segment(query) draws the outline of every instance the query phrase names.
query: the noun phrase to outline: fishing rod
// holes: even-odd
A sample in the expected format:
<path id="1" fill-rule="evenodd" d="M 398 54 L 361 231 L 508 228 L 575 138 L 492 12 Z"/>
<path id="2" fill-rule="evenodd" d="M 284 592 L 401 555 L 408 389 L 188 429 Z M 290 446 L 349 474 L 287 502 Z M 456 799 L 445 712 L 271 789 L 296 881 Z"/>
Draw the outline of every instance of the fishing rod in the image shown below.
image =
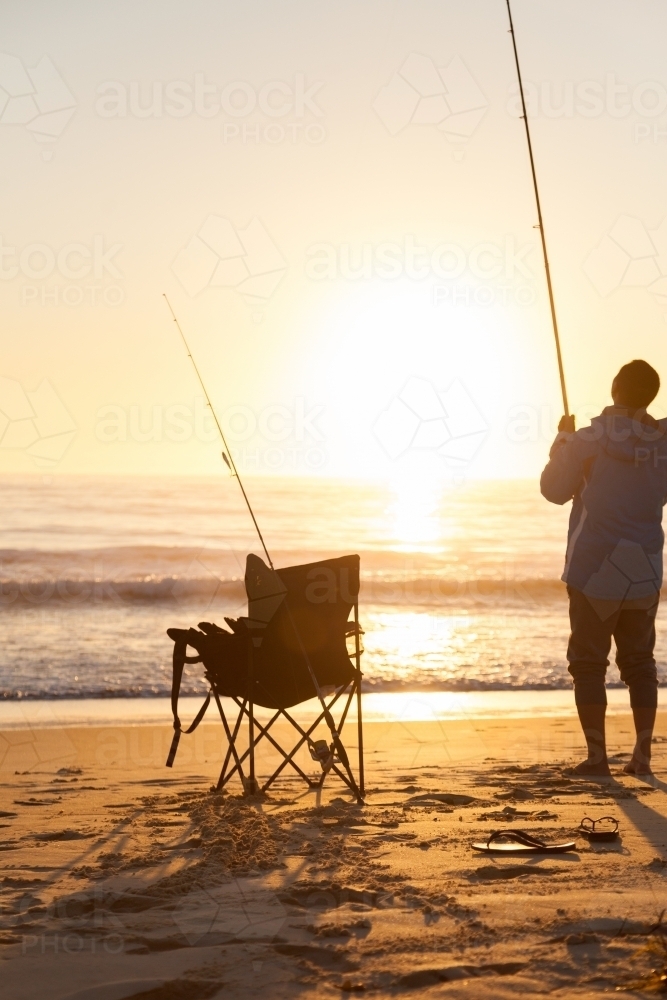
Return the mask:
<path id="1" fill-rule="evenodd" d="M 541 206 L 527 111 L 511 9 L 510 0 L 506 0 L 515 62 L 521 99 L 522 117 L 524 122 L 530 162 L 538 219 L 538 227 L 540 233 L 554 336 L 555 340 L 559 374 L 565 417 L 570 416 L 556 312 Z"/>
<path id="2" fill-rule="evenodd" d="M 191 360 L 206 400 L 207 405 L 212 414 L 224 447 L 222 458 L 234 476 L 237 480 L 270 567 L 274 571 L 274 566 L 252 507 L 235 464 L 231 451 L 228 446 L 224 433 L 207 391 L 206 387 L 177 318 L 166 294 L 162 293 L 182 339 L 188 355 Z"/>
<path id="3" fill-rule="evenodd" d="M 232 474 L 237 480 L 271 570 L 275 573 L 276 571 L 257 520 L 237 469 L 216 412 L 211 401 L 203 379 L 190 349 L 186 338 L 166 293 L 162 293 L 190 359 L 213 417 L 224 447 L 222 457 Z M 295 622 L 288 602 L 286 602 L 286 609 L 301 652 L 303 656 L 321 706 L 323 715 L 332 735 L 333 743 L 340 759 L 349 774 L 352 789 L 360 796 L 350 768 L 348 756 L 338 733 L 334 720 L 326 703 L 318 680 Z"/>

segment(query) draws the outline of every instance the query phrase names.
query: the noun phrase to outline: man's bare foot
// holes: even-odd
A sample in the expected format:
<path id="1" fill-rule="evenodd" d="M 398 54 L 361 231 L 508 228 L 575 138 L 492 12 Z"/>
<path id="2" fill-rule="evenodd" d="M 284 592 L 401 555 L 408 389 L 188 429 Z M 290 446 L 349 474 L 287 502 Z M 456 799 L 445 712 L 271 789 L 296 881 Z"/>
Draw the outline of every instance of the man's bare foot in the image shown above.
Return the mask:
<path id="1" fill-rule="evenodd" d="M 642 762 L 638 760 L 634 757 L 624 766 L 623 771 L 628 774 L 645 775 L 652 775 L 653 773 L 649 762 Z"/>
<path id="2" fill-rule="evenodd" d="M 606 777 L 611 777 L 611 772 L 606 759 L 598 762 L 593 762 L 586 760 L 571 769 L 571 773 L 580 775 Z"/>

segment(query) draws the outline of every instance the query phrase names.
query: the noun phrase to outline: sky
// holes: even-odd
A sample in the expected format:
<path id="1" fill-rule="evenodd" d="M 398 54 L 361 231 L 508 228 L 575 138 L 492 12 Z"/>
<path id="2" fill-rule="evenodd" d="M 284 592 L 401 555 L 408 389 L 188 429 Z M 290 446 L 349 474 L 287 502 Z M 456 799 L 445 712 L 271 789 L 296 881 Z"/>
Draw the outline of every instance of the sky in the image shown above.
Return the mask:
<path id="1" fill-rule="evenodd" d="M 376 478 L 522 478 L 539 475 L 562 408 L 523 124 L 517 116 L 515 69 L 503 0 L 364 0 L 108 2 L 5 0 L 0 9 L 0 304 L 0 472 L 198 474 L 218 471 L 221 453 L 202 393 L 164 297 L 166 293 L 192 350 L 240 470 L 247 475 L 313 475 Z M 667 8 L 658 0 L 514 0 L 513 13 L 529 108 L 570 400 L 580 424 L 609 402 L 609 384 L 619 365 L 643 356 L 667 377 L 667 67 L 664 56 Z M 667 414 L 667 389 L 652 409 Z"/>

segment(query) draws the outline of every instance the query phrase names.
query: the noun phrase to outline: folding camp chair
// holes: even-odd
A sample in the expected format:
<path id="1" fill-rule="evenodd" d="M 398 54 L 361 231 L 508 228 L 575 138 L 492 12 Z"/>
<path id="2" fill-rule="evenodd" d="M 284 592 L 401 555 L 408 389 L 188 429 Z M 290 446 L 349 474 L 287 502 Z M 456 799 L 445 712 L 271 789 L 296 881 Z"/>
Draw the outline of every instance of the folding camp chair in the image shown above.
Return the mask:
<path id="1" fill-rule="evenodd" d="M 265 738 L 283 759 L 260 788 L 265 792 L 288 765 L 311 787 L 321 787 L 329 771 L 335 773 L 361 801 L 364 791 L 363 744 L 361 696 L 361 629 L 358 618 L 359 556 L 355 555 L 274 570 L 252 553 L 246 560 L 245 585 L 248 598 L 248 617 L 225 620 L 230 630 L 203 621 L 197 629 L 167 629 L 168 635 L 174 640 L 172 702 L 175 732 L 166 766 L 172 766 L 182 732 L 191 733 L 199 725 L 213 696 L 217 706 L 228 743 L 217 788 L 222 789 L 237 773 L 247 794 L 259 790 L 255 774 L 255 750 L 260 741 Z M 190 728 L 183 730 L 178 715 L 178 698 L 184 664 L 202 662 L 211 690 Z M 355 695 L 358 715 L 358 781 L 354 776 L 342 739 L 343 726 Z M 314 721 L 303 728 L 287 710 L 316 697 L 320 704 Z M 290 752 L 281 746 L 271 730 L 278 719 L 289 722 L 300 737 Z M 305 743 L 322 771 L 316 780 L 308 776 L 294 758 Z M 239 710 L 234 722 L 228 719 L 220 700 L 229 697 Z M 256 705 L 275 710 L 266 725 L 254 717 Z M 245 718 L 248 723 L 247 748 L 241 752 L 236 744 Z M 322 722 L 328 731 L 328 739 L 315 739 L 315 732 Z M 354 642 L 353 660 L 347 648 L 347 639 Z M 187 656 L 187 646 L 197 651 L 197 656 Z"/>

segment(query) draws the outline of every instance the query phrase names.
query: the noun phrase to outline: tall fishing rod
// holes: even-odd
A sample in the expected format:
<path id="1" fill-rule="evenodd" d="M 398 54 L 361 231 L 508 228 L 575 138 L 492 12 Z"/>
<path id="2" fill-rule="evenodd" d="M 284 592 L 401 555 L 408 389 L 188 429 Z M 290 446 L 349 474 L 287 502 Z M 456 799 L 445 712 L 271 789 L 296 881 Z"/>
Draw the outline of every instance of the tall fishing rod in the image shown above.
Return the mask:
<path id="1" fill-rule="evenodd" d="M 205 397 L 207 405 L 211 412 L 224 446 L 222 457 L 232 474 L 237 480 L 270 567 L 275 569 L 256 518 L 235 464 L 233 457 L 226 440 L 223 430 L 209 396 L 206 387 L 177 318 L 166 294 L 162 293 L 166 302 L 192 363 Z"/>
<path id="2" fill-rule="evenodd" d="M 237 480 L 271 569 L 276 572 L 258 523 L 235 464 L 221 425 L 211 401 L 202 377 L 176 315 L 166 294 L 162 293 L 164 297 L 191 361 L 202 389 L 208 406 L 212 414 L 224 447 L 222 457 L 232 474 Z M 350 768 L 349 759 L 322 691 L 309 657 L 298 630 L 288 603 L 286 601 L 286 609 L 301 652 L 303 656 L 322 709 L 322 714 L 330 730 L 335 748 L 350 778 L 350 786 L 356 793 L 361 802 L 361 797 Z"/>
<path id="3" fill-rule="evenodd" d="M 565 416 L 570 416 L 557 320 L 555 305 L 541 206 L 528 117 L 512 16 L 510 0 L 506 0 L 514 55 L 521 99 L 522 115 L 524 122 L 530 162 L 538 219 L 538 227 L 540 234 L 550 306 L 556 349 L 559 373 Z"/>

